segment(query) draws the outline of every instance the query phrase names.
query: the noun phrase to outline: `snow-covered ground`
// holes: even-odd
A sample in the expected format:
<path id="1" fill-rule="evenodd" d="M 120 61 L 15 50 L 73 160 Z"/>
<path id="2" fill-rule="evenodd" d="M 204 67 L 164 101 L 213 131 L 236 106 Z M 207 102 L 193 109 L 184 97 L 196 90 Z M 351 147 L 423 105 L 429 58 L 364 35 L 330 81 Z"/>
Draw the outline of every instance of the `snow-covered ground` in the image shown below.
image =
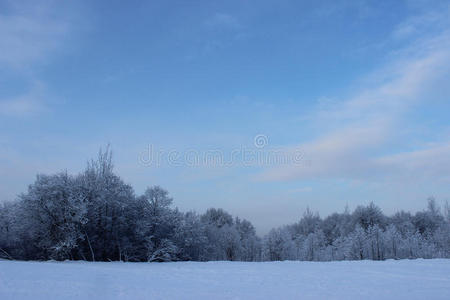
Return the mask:
<path id="1" fill-rule="evenodd" d="M 260 263 L 228 262 L 131 263 L 107 262 L 100 263 L 78 262 L 34 262 L 0 261 L 0 299 L 191 299 L 384 299 L 450 299 L 450 260 L 437 259 L 431 260 L 420 260 L 383 261 L 309 262 L 264 262 Z"/>

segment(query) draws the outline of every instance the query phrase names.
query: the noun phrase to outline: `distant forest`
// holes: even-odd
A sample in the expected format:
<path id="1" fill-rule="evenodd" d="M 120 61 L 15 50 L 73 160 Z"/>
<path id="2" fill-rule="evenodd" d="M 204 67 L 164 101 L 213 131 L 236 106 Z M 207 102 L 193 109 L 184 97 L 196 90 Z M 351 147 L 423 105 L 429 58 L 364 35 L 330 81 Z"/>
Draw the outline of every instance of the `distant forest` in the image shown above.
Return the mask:
<path id="1" fill-rule="evenodd" d="M 167 191 L 157 186 L 148 188 L 143 195 L 137 196 L 130 185 L 125 184 L 121 178 L 113 172 L 113 167 L 111 151 L 107 150 L 99 153 L 98 159 L 90 161 L 83 172 L 75 176 L 63 172 L 52 175 L 38 175 L 34 183 L 14 201 L 0 204 L 0 258 L 23 260 L 63 260 L 157 262 L 174 261 L 210 261 L 214 260 L 251 261 L 301 260 L 314 261 L 351 260 L 375 260 L 417 258 L 450 258 L 450 209 L 448 204 L 441 210 L 433 198 L 428 199 L 427 208 L 414 214 L 402 211 L 387 217 L 373 202 L 366 206 L 358 206 L 352 213 L 346 209 L 341 213 L 334 213 L 324 219 L 307 209 L 297 223 L 273 229 L 263 238 L 258 237 L 252 224 L 247 220 L 233 217 L 222 209 L 210 208 L 203 215 L 192 212 L 182 212 L 172 206 L 172 200 Z"/>

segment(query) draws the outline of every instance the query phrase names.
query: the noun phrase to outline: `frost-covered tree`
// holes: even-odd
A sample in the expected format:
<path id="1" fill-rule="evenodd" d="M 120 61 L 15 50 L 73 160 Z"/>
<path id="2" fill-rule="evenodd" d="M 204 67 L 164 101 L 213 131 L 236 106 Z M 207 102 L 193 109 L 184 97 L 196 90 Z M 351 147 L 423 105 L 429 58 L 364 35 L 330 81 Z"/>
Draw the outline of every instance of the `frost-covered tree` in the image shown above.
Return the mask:
<path id="1" fill-rule="evenodd" d="M 36 254 L 42 258 L 50 257 L 56 259 L 65 259 L 72 258 L 77 254 L 73 252 L 84 238 L 81 227 L 86 223 L 86 207 L 85 203 L 78 193 L 79 187 L 76 180 L 66 173 L 60 173 L 55 175 L 38 175 L 35 182 L 29 186 L 28 191 L 20 196 L 22 212 L 25 223 L 24 222 L 25 229 L 30 235 L 30 243 L 36 250 Z"/>
<path id="2" fill-rule="evenodd" d="M 304 260 L 313 261 L 320 260 L 324 260 L 326 259 L 325 255 L 326 251 L 326 239 L 324 234 L 322 230 L 316 230 L 315 232 L 309 233 L 304 241 L 303 246 L 303 255 Z"/>
<path id="3" fill-rule="evenodd" d="M 295 259 L 295 246 L 293 241 L 286 227 L 282 228 L 273 229 L 265 236 L 264 242 L 263 257 L 267 260 L 273 261 L 280 260 L 286 260 Z"/>
<path id="4" fill-rule="evenodd" d="M 402 237 L 401 233 L 397 230 L 396 226 L 392 224 L 390 224 L 386 229 L 386 230 L 383 235 L 384 244 L 384 248 L 385 258 L 389 258 L 396 259 L 400 258 L 401 252 L 400 254 L 400 249 L 402 245 Z"/>
<path id="5" fill-rule="evenodd" d="M 368 228 L 377 225 L 384 228 L 385 224 L 385 217 L 382 212 L 380 208 L 376 206 L 372 201 L 368 206 L 358 206 L 353 213 L 353 221 L 355 225 L 361 226 L 364 230 L 368 230 Z"/>
<path id="6" fill-rule="evenodd" d="M 21 203 L 19 202 L 7 202 L 0 204 L 0 258 L 8 259 L 23 258 L 27 258 L 29 246 L 28 239 L 30 239 L 23 228 L 25 221 L 22 214 Z"/>
<path id="7" fill-rule="evenodd" d="M 239 260 L 246 259 L 242 257 L 253 256 L 247 252 L 245 252 L 251 248 L 244 248 L 247 247 L 253 247 L 247 239 L 252 234 L 251 230 L 253 227 L 248 221 L 243 225 L 240 219 L 236 219 L 236 224 L 231 215 L 222 209 L 209 208 L 201 217 L 201 221 L 204 225 L 207 239 L 207 244 L 206 248 L 207 252 L 206 256 L 218 260 Z M 248 241 L 249 243 L 245 245 Z"/>
<path id="8" fill-rule="evenodd" d="M 170 257 L 170 260 L 176 260 L 177 254 L 178 252 L 177 247 L 172 240 L 175 234 L 175 230 L 177 226 L 179 215 L 178 211 L 172 210 L 170 206 L 172 203 L 173 199 L 169 196 L 167 191 L 158 186 L 153 186 L 155 187 L 148 188 L 142 196 L 138 199 L 142 204 L 143 211 L 142 218 L 138 225 L 138 234 L 143 242 L 145 243 L 147 252 L 147 259 L 150 261 L 163 261 Z"/>
<path id="9" fill-rule="evenodd" d="M 174 238 L 176 244 L 180 250 L 180 260 L 188 260 L 202 261 L 210 259 L 208 258 L 206 249 L 208 242 L 205 226 L 200 220 L 199 215 L 194 212 L 187 212 L 180 218 L 178 223 L 175 229 Z"/>
<path id="10" fill-rule="evenodd" d="M 80 175 L 79 180 L 81 185 L 82 195 L 87 207 L 87 215 L 88 221 L 82 228 L 85 239 L 83 250 L 84 255 L 92 260 L 121 260 L 123 252 L 127 242 L 125 233 L 130 232 L 132 224 L 126 222 L 129 207 L 133 207 L 135 199 L 133 188 L 122 181 L 122 179 L 113 172 L 112 153 L 108 148 L 106 151 L 100 151 L 98 159 L 90 162 L 85 172 Z"/>
<path id="11" fill-rule="evenodd" d="M 241 250 L 240 259 L 244 261 L 258 261 L 261 256 L 261 243 L 259 238 L 257 237 L 254 226 L 248 221 L 244 219 L 242 220 L 236 217 L 235 222 L 236 229 L 239 235 Z"/>
<path id="12" fill-rule="evenodd" d="M 383 230 L 376 224 L 374 225 L 369 227 L 367 231 L 367 239 L 366 241 L 369 254 L 369 258 L 373 260 L 384 260 L 385 258 L 385 245 L 384 241 Z"/>
<path id="13" fill-rule="evenodd" d="M 349 246 L 347 248 L 349 249 L 348 258 L 350 259 L 357 260 L 361 260 L 366 259 L 368 258 L 367 247 L 366 248 L 367 242 L 367 234 L 365 230 L 360 226 L 358 225 L 355 229 L 355 230 L 350 233 L 346 240 Z"/>

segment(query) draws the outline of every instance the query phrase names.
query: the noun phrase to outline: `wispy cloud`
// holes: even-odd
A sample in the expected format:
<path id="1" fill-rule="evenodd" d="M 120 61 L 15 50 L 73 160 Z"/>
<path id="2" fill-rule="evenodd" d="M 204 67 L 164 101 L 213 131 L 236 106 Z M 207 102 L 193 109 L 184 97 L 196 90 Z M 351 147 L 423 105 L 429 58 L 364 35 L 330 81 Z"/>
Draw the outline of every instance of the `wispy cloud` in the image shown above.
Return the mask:
<path id="1" fill-rule="evenodd" d="M 381 180 L 395 176 L 397 179 L 405 176 L 409 178 L 413 174 L 421 174 L 423 179 L 438 176 L 447 176 L 450 165 L 450 148 L 447 141 L 440 141 L 436 146 L 429 146 L 424 140 L 424 146 L 414 151 L 392 153 L 386 154 L 384 146 L 392 142 L 398 137 L 397 133 L 408 124 L 401 118 L 416 106 L 432 100 L 434 89 L 439 88 L 435 84 L 442 84 L 442 77 L 450 77 L 450 31 L 441 25 L 446 21 L 435 20 L 440 29 L 430 34 L 415 29 L 415 32 L 422 32 L 406 46 L 393 53 L 386 66 L 378 70 L 362 81 L 366 87 L 349 99 L 342 101 L 322 102 L 307 119 L 321 128 L 322 133 L 314 140 L 289 148 L 293 151 L 300 149 L 305 153 L 311 163 L 306 166 L 301 164 L 267 170 L 259 177 L 265 180 L 282 180 L 326 178 L 360 180 Z M 449 12 L 437 14 L 442 18 L 449 17 Z M 410 21 L 413 25 L 419 21 Z"/>
<path id="2" fill-rule="evenodd" d="M 25 92 L 18 96 L 10 98 L 4 99 L 0 99 L 0 115 L 16 117 L 24 117 L 41 113 L 46 111 L 47 109 L 46 103 L 44 99 L 44 89 L 42 83 L 38 82 L 35 82 L 29 91 Z"/>
<path id="3" fill-rule="evenodd" d="M 49 62 L 56 51 L 63 47 L 66 36 L 70 33 L 71 28 L 69 14 L 60 12 L 54 1 L 44 1 L 39 3 L 16 1 L 4 3 L 4 9 L 0 14 L 0 67 L 5 71 L 3 76 L 13 75 L 15 81 L 22 81 L 25 87 L 31 83 L 31 87 L 18 92 L 18 96 L 0 97 L 0 114 L 6 116 L 27 116 L 47 111 L 47 105 L 45 99 L 45 82 L 36 70 L 36 65 Z M 0 78 L 4 82 L 9 81 L 8 77 Z"/>
<path id="4" fill-rule="evenodd" d="M 0 64 L 6 65 L 10 67 L 27 67 L 32 63 L 45 58 L 61 45 L 64 37 L 68 32 L 69 28 L 68 22 L 51 14 L 51 7 L 45 5 L 40 5 L 39 9 L 30 9 L 23 4 L 10 5 L 9 13 L 0 14 Z"/>
<path id="5" fill-rule="evenodd" d="M 447 4 L 443 6 L 441 10 L 428 11 L 422 14 L 416 15 L 409 18 L 397 25 L 392 34 L 393 39 L 403 39 L 425 34 L 430 31 L 434 31 L 444 29 L 449 27 L 450 21 L 448 17 L 450 9 L 450 5 Z"/>
<path id="6" fill-rule="evenodd" d="M 418 179 L 432 179 L 436 181 L 444 182 L 448 184 L 450 181 L 450 175 L 448 171 L 450 168 L 450 141 L 442 144 L 437 144 L 429 146 L 423 149 L 395 154 L 373 159 L 372 163 L 375 168 L 387 173 L 388 178 L 396 177 L 397 178 L 401 177 L 406 182 L 411 182 Z"/>

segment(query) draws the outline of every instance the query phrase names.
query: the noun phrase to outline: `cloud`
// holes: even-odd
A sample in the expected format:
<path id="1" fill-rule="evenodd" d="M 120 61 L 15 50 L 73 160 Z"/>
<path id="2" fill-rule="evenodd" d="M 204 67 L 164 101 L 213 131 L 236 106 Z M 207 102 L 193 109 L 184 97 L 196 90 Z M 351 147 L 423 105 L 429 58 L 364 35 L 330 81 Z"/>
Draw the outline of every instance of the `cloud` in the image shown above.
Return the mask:
<path id="1" fill-rule="evenodd" d="M 15 117 L 23 117 L 41 113 L 47 110 L 45 102 L 43 99 L 43 85 L 39 82 L 35 82 L 30 90 L 18 96 L 12 98 L 4 99 L 0 100 L 0 115 L 10 116 Z"/>
<path id="2" fill-rule="evenodd" d="M 417 102 L 422 101 L 435 81 L 443 76 L 448 75 L 448 66 L 450 62 L 450 54 L 448 50 L 450 46 L 450 32 L 445 32 L 439 36 L 420 41 L 406 48 L 396 52 L 392 60 L 388 61 L 387 65 L 374 72 L 361 81 L 362 85 L 368 86 L 353 97 L 344 101 L 331 101 L 327 106 L 323 101 L 310 118 L 321 122 L 327 120 L 343 122 L 366 122 L 370 120 L 396 116 Z"/>
<path id="3" fill-rule="evenodd" d="M 374 166 L 384 172 L 387 172 L 389 178 L 396 177 L 410 182 L 417 179 L 427 179 L 431 178 L 435 181 L 450 183 L 450 175 L 448 171 L 450 168 L 450 141 L 449 143 L 434 145 L 423 149 L 386 156 L 374 159 L 372 163 Z"/>
<path id="4" fill-rule="evenodd" d="M 304 163 L 300 161 L 295 164 L 269 169 L 258 177 L 262 180 L 281 180 L 304 179 L 337 178 L 344 176 L 353 178 L 361 175 L 360 173 L 366 169 L 367 165 L 365 162 L 366 158 L 363 154 L 366 151 L 377 147 L 388 137 L 387 124 L 380 124 L 377 126 L 370 124 L 364 128 L 360 126 L 356 127 L 341 128 L 337 130 L 308 143 L 301 144 L 300 146 L 288 148 L 284 150 L 287 153 L 299 150 L 303 153 Z"/>
<path id="5" fill-rule="evenodd" d="M 65 36 L 69 30 L 69 23 L 63 19 L 55 17 L 52 13 L 51 6 L 42 5 L 38 8 L 31 9 L 23 4 L 10 5 L 10 10 L 8 14 L 4 13 L 0 15 L 0 64 L 12 67 L 24 67 L 36 62 L 45 58 L 61 45 Z"/>
<path id="6" fill-rule="evenodd" d="M 425 12 L 425 13 L 410 17 L 396 26 L 392 33 L 392 38 L 400 40 L 410 38 L 415 36 L 424 34 L 427 32 L 439 30 L 448 27 L 450 22 L 449 18 L 450 10 L 450 5 L 445 3 L 440 10 L 436 10 Z"/>
<path id="7" fill-rule="evenodd" d="M 43 1 L 39 3 L 16 1 L 5 2 L 0 13 L 0 66 L 4 72 L 0 75 L 0 79 L 4 84 L 6 94 L 19 93 L 14 97 L 0 98 L 0 114 L 5 116 L 22 117 L 38 114 L 47 110 L 46 98 L 44 86 L 46 85 L 36 68 L 38 64 L 49 62 L 54 54 L 66 45 L 66 38 L 71 32 L 71 23 L 74 10 L 70 11 L 67 7 L 63 9 L 59 8 L 57 2 L 49 1 Z M 14 77 L 14 81 L 21 82 L 25 86 L 31 82 L 31 88 L 20 91 L 11 91 L 7 90 L 9 79 Z"/>
<path id="8" fill-rule="evenodd" d="M 443 78 L 450 78 L 450 30 L 441 26 L 441 30 L 419 35 L 407 46 L 392 53 L 386 65 L 360 82 L 365 86 L 355 96 L 343 101 L 322 101 L 306 119 L 319 128 L 320 134 L 316 139 L 291 147 L 286 147 L 286 151 L 302 151 L 309 163 L 270 168 L 265 171 L 258 177 L 263 180 L 341 179 L 378 181 L 389 179 L 419 178 L 423 179 L 446 178 L 450 167 L 450 141 L 441 141 L 432 146 L 427 145 L 428 141 L 423 141 L 423 146 L 417 146 L 415 151 L 401 151 L 402 146 L 396 153 L 385 153 L 390 150 L 389 145 L 396 142 L 402 129 L 409 124 L 403 117 L 417 107 L 431 101 L 433 97 L 433 89 L 444 90 L 442 84 L 448 84 Z M 409 148 L 407 137 L 404 141 L 403 148 Z M 447 16 L 448 12 L 439 16 Z"/>

